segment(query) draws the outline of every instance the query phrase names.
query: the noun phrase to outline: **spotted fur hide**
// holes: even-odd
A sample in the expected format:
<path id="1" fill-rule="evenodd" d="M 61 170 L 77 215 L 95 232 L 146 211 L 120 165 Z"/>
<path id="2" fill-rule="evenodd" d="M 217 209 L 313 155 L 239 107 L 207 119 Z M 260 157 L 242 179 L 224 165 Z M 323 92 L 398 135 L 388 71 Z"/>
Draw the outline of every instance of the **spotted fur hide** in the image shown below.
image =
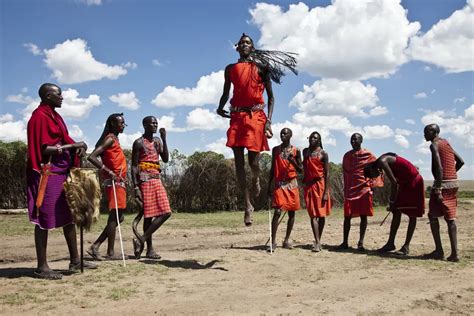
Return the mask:
<path id="1" fill-rule="evenodd" d="M 91 225 L 97 221 L 99 217 L 101 194 L 100 185 L 97 176 L 97 169 L 91 168 L 72 168 L 64 185 L 65 193 L 67 202 L 71 210 L 76 225 L 81 226 L 87 231 L 90 229 Z"/>

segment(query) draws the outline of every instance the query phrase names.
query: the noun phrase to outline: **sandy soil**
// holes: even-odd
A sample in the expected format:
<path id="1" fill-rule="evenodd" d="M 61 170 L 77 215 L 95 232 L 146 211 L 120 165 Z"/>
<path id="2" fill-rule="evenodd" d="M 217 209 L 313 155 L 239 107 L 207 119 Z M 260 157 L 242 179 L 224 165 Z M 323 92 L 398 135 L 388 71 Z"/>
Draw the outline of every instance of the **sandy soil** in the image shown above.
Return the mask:
<path id="1" fill-rule="evenodd" d="M 32 271 L 35 266 L 35 257 L 33 237 L 25 239 L 9 237 L 2 241 L 0 255 L 0 314 L 115 314 L 151 313 L 168 314 L 395 314 L 431 315 L 436 314 L 474 314 L 474 206 L 466 203 L 459 206 L 458 230 L 461 262 L 456 264 L 445 261 L 424 260 L 420 257 L 434 248 L 426 216 L 419 221 L 412 244 L 410 257 L 403 259 L 393 255 L 381 257 L 374 250 L 383 245 L 387 239 L 390 219 L 380 228 L 381 220 L 385 214 L 381 213 L 370 219 L 366 237 L 367 253 L 361 253 L 354 249 L 344 252 L 331 251 L 332 247 L 340 243 L 342 238 L 342 219 L 329 216 L 323 237 L 324 251 L 316 254 L 310 251 L 312 235 L 305 210 L 298 214 L 292 238 L 296 249 L 289 250 L 278 248 L 274 254 L 268 254 L 263 247 L 268 235 L 268 223 L 262 221 L 249 228 L 228 229 L 216 228 L 201 228 L 187 229 L 163 227 L 154 239 L 163 260 L 128 259 L 124 268 L 119 261 L 100 262 L 98 270 L 64 276 L 62 281 L 45 281 L 32 278 Z M 48 253 L 53 268 L 65 270 L 68 266 L 67 251 L 63 237 L 56 235 L 50 237 Z M 408 223 L 404 217 L 397 239 L 397 247 L 402 245 Z M 440 223 L 445 251 L 449 256 L 449 244 L 445 222 Z M 354 219 L 351 234 L 352 247 L 357 243 L 359 219 Z M 126 230 L 124 239 L 127 254 L 132 255 L 131 234 Z M 286 228 L 285 220 L 279 230 L 278 239 L 280 245 Z M 95 238 L 95 234 L 88 233 L 85 238 L 87 246 Z"/>

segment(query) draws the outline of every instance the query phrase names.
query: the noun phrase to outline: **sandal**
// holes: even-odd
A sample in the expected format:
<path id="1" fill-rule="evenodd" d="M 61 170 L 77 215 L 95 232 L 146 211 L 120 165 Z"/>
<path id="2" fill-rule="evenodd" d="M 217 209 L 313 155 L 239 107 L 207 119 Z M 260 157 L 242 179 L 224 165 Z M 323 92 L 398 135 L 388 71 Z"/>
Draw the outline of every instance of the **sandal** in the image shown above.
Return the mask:
<path id="1" fill-rule="evenodd" d="M 254 209 L 252 206 L 245 211 L 244 218 L 244 223 L 246 227 L 251 226 L 253 222 L 252 218 L 252 214 L 254 210 Z"/>
<path id="2" fill-rule="evenodd" d="M 443 260 L 444 258 L 444 252 L 435 250 L 436 251 L 430 252 L 432 253 L 426 254 L 422 257 L 426 259 Z"/>
<path id="3" fill-rule="evenodd" d="M 321 252 L 321 246 L 315 243 L 314 243 L 311 251 L 314 252 Z"/>
<path id="4" fill-rule="evenodd" d="M 399 256 L 407 256 L 409 253 L 409 247 L 405 246 L 402 246 L 401 249 L 393 253 Z"/>
<path id="5" fill-rule="evenodd" d="M 294 248 L 292 244 L 289 242 L 283 242 L 282 247 L 282 248 L 287 249 L 292 249 Z"/>
<path id="6" fill-rule="evenodd" d="M 137 239 L 134 238 L 133 241 L 134 254 L 136 259 L 140 259 L 142 253 L 144 249 L 144 244 L 141 240 Z"/>
<path id="7" fill-rule="evenodd" d="M 100 255 L 100 254 L 97 248 L 96 248 L 92 246 L 86 251 L 87 254 L 91 256 L 93 260 L 97 261 L 101 261 L 105 259 Z"/>
<path id="8" fill-rule="evenodd" d="M 79 261 L 80 262 L 70 263 L 69 266 L 69 271 L 71 272 L 80 271 L 81 269 L 81 262 Z M 97 265 L 91 262 L 85 261 L 83 261 L 83 268 L 86 269 L 97 269 L 98 267 Z"/>
<path id="9" fill-rule="evenodd" d="M 447 258 L 446 259 L 447 261 L 454 262 L 459 262 L 460 260 L 458 256 L 456 255 L 451 255 Z"/>
<path id="10" fill-rule="evenodd" d="M 392 251 L 396 249 L 395 245 L 391 245 L 385 244 L 385 245 L 377 250 L 378 253 L 387 253 Z"/>
<path id="11" fill-rule="evenodd" d="M 48 280 L 61 280 L 63 276 L 63 275 L 59 273 L 52 270 L 45 271 L 41 271 L 35 270 L 34 273 L 34 275 L 36 278 Z"/>
<path id="12" fill-rule="evenodd" d="M 103 260 L 108 261 L 124 260 L 122 259 L 124 258 L 120 255 L 115 255 L 116 254 L 112 255 L 108 255 L 104 256 Z"/>
<path id="13" fill-rule="evenodd" d="M 154 251 L 150 251 L 152 252 L 147 252 L 146 256 L 145 257 L 149 259 L 152 259 L 157 260 L 161 259 L 161 256 L 157 253 Z"/>
<path id="14" fill-rule="evenodd" d="M 343 243 L 335 247 L 336 252 L 337 251 L 344 250 L 348 250 L 349 248 L 348 244 L 343 242 Z"/>
<path id="15" fill-rule="evenodd" d="M 364 243 L 359 242 L 357 248 L 358 251 L 362 252 L 366 251 L 366 249 L 363 244 Z"/>

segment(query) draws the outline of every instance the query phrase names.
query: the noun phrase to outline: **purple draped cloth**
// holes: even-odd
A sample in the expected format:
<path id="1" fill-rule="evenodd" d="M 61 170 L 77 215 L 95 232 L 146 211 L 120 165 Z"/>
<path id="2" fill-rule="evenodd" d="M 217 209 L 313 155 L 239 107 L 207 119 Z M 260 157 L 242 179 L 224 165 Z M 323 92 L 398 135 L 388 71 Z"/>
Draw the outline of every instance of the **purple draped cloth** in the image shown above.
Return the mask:
<path id="1" fill-rule="evenodd" d="M 65 150 L 61 155 L 53 155 L 51 161 L 51 170 L 54 174 L 49 175 L 44 197 L 43 203 L 38 212 L 35 203 L 38 192 L 40 178 L 40 174 L 31 168 L 27 168 L 27 200 L 29 216 L 30 221 L 38 226 L 42 229 L 47 230 L 65 226 L 74 222 L 64 193 L 63 185 L 66 180 L 71 164 L 71 158 L 68 150 Z"/>

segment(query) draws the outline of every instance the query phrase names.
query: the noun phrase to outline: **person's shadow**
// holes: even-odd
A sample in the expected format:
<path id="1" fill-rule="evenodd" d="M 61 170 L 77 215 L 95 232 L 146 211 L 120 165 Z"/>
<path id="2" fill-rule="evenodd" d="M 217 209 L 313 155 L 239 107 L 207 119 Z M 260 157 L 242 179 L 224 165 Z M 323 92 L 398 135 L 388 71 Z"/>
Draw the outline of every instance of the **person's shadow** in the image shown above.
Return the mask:
<path id="1" fill-rule="evenodd" d="M 24 277 L 37 278 L 34 273 L 34 268 L 30 268 L 18 267 L 16 268 L 0 268 L 0 278 L 12 279 Z M 75 273 L 68 270 L 55 269 L 54 271 L 66 276 Z"/>
<path id="2" fill-rule="evenodd" d="M 140 261 L 146 264 L 159 264 L 165 266 L 169 268 L 174 268 L 191 269 L 195 270 L 212 269 L 224 271 L 229 271 L 222 267 L 214 267 L 215 263 L 223 262 L 220 260 L 213 260 L 207 263 L 203 264 L 199 263 L 198 261 L 193 259 L 183 260 L 154 260 L 146 259 Z"/>

